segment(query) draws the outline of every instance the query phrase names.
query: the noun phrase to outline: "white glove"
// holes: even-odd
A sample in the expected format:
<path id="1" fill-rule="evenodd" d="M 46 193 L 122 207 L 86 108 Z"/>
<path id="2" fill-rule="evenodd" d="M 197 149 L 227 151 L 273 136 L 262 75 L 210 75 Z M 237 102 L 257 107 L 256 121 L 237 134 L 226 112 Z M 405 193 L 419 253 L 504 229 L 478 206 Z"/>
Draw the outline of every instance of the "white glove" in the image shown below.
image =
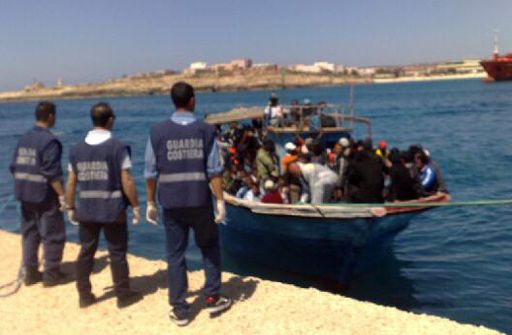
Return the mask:
<path id="1" fill-rule="evenodd" d="M 221 223 L 225 220 L 226 216 L 225 201 L 223 200 L 217 200 L 216 205 L 216 212 L 214 220 L 216 224 L 220 224 Z"/>
<path id="2" fill-rule="evenodd" d="M 308 203 L 309 199 L 309 197 L 308 193 L 303 193 L 300 198 L 299 202 L 304 203 Z"/>
<path id="3" fill-rule="evenodd" d="M 147 203 L 146 216 L 146 221 L 151 224 L 156 225 L 158 225 L 158 218 L 159 216 L 158 209 L 155 203 L 155 202 L 151 202 L 153 201 Z"/>
<path id="4" fill-rule="evenodd" d="M 65 197 L 64 195 L 58 197 L 59 205 L 59 211 L 64 212 L 66 208 L 66 204 Z"/>
<path id="5" fill-rule="evenodd" d="M 137 206 L 132 208 L 132 223 L 133 225 L 137 225 L 140 221 L 140 215 L 141 217 L 140 211 L 140 207 Z"/>
<path id="6" fill-rule="evenodd" d="M 76 226 L 80 225 L 76 218 L 75 214 L 75 210 L 73 209 L 68 209 L 67 211 L 68 221 L 72 224 Z"/>

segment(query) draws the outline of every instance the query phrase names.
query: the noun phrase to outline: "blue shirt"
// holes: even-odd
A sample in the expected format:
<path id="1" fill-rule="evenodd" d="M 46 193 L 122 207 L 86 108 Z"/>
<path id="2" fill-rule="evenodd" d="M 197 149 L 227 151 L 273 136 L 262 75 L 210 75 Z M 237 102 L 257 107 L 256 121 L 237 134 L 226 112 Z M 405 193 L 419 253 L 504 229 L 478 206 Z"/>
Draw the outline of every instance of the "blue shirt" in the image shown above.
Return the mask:
<path id="1" fill-rule="evenodd" d="M 424 190 L 428 192 L 432 190 L 435 185 L 437 178 L 435 171 L 434 171 L 430 165 L 426 165 L 421 169 L 420 173 L 420 177 L 421 183 L 424 189 Z"/>
<path id="2" fill-rule="evenodd" d="M 207 159 L 207 174 L 209 178 L 222 174 L 224 169 L 224 165 L 220 155 L 219 149 L 216 141 L 215 140 Z M 155 179 L 158 175 L 156 167 L 156 159 L 151 142 L 150 138 L 148 138 L 145 153 L 145 164 L 144 175 L 145 179 Z M 186 111 L 176 111 L 171 115 L 170 119 L 174 122 L 182 125 L 186 125 L 196 121 L 196 117 L 193 113 Z"/>

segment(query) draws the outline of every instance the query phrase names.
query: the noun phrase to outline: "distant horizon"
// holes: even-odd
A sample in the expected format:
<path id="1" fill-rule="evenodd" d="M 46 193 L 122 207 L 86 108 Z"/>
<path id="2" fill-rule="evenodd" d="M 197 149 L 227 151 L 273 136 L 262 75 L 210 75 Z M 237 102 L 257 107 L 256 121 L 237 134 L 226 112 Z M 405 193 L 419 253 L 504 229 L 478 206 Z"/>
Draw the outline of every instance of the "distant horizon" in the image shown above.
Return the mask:
<path id="1" fill-rule="evenodd" d="M 375 3 L 369 0 L 355 2 L 340 0 L 319 0 L 314 3 L 304 0 L 261 0 L 257 3 L 220 0 L 213 2 L 190 0 L 186 3 L 157 0 L 144 4 L 134 0 L 113 0 L 106 2 L 95 0 L 85 3 L 58 0 L 48 3 L 32 0 L 1 4 L 0 19 L 0 91 L 19 90 L 37 80 L 51 87 L 61 78 L 65 84 L 77 84 L 103 81 L 137 73 L 147 73 L 165 69 L 182 70 L 194 61 L 204 61 L 211 65 L 239 58 L 250 58 L 257 63 L 272 63 L 284 66 L 295 64 L 311 64 L 317 60 L 354 67 L 401 66 L 456 61 L 468 58 L 488 58 L 492 55 L 494 30 L 509 26 L 512 9 L 509 0 L 496 0 L 490 5 L 479 0 L 426 1 L 414 0 L 407 1 L 389 0 Z M 512 30 L 500 30 L 500 44 L 502 52 L 512 51 Z"/>

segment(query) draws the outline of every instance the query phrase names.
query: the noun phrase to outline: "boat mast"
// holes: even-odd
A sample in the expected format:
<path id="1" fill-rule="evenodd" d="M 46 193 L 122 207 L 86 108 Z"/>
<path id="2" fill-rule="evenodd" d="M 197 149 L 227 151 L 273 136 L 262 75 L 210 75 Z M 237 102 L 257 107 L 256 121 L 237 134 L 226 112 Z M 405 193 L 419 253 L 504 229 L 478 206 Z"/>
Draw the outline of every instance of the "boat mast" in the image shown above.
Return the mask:
<path id="1" fill-rule="evenodd" d="M 349 88 L 349 108 L 351 119 L 351 129 L 355 128 L 354 127 L 354 88 L 354 84 L 355 83 L 351 82 Z"/>
<path id="2" fill-rule="evenodd" d="M 494 48 L 493 55 L 496 60 L 499 56 L 499 30 L 495 29 L 497 30 L 494 30 Z"/>

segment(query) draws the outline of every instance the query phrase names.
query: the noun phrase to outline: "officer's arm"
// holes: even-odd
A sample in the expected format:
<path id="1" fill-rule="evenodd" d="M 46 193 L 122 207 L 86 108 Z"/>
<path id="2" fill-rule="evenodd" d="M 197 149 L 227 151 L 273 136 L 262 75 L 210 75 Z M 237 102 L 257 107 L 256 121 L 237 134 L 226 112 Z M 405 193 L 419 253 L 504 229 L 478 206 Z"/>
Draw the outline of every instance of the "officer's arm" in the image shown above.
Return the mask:
<path id="1" fill-rule="evenodd" d="M 147 201 L 148 203 L 151 202 L 155 203 L 156 185 L 156 180 L 152 178 L 148 178 L 147 180 L 146 178 L 146 185 L 147 197 Z"/>
<path id="2" fill-rule="evenodd" d="M 217 175 L 219 176 L 215 176 L 210 179 L 210 183 L 212 191 L 217 201 L 218 200 L 223 200 L 222 178 L 222 176 L 221 175 Z"/>
<path id="3" fill-rule="evenodd" d="M 70 170 L 68 174 L 68 177 L 66 191 L 66 203 L 68 207 L 68 209 L 73 209 L 75 206 L 75 191 L 76 187 L 77 179 L 76 175 L 74 171 Z"/>
<path id="4" fill-rule="evenodd" d="M 59 197 L 63 197 L 65 194 L 61 179 L 59 178 L 55 179 L 50 183 L 50 184 L 54 191 L 57 193 Z"/>
<path id="5" fill-rule="evenodd" d="M 44 149 L 43 156 L 41 167 L 41 173 L 50 180 L 50 184 L 53 189 L 60 197 L 64 196 L 64 189 L 62 183 L 62 174 L 61 161 L 62 147 L 59 142 L 53 141 Z"/>
<path id="6" fill-rule="evenodd" d="M 121 180 L 123 191 L 133 209 L 134 208 L 139 207 L 138 196 L 137 198 L 137 193 L 134 181 L 130 173 L 129 169 L 122 169 L 121 172 Z"/>

